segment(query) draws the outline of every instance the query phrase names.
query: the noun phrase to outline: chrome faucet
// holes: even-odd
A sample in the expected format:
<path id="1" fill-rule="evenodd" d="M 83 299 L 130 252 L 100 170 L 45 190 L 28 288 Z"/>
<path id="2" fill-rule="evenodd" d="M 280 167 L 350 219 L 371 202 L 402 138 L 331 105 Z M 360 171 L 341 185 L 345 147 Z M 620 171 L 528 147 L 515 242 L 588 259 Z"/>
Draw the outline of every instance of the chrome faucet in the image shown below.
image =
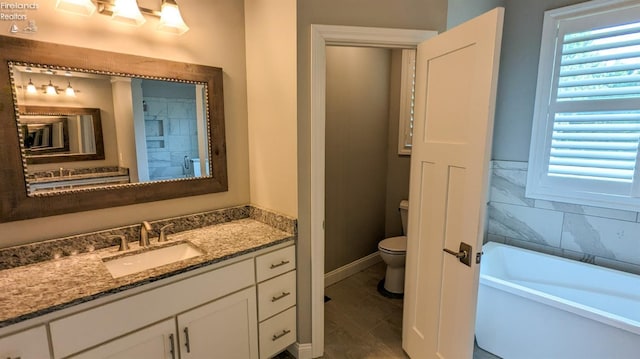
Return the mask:
<path id="1" fill-rule="evenodd" d="M 147 232 L 151 231 L 151 226 L 148 221 L 144 221 L 141 223 L 140 236 L 139 245 L 142 247 L 146 247 L 150 245 L 149 237 L 149 233 Z"/>

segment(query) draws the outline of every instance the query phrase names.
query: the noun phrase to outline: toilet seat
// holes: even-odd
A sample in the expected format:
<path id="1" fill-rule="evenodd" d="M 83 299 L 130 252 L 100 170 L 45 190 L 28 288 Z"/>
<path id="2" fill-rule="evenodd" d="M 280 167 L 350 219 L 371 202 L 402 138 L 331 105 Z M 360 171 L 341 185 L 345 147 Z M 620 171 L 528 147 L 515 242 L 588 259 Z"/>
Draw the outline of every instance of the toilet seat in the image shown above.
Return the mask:
<path id="1" fill-rule="evenodd" d="M 378 247 L 379 250 L 387 253 L 394 254 L 402 254 L 406 253 L 407 243 L 407 236 L 398 236 L 396 237 L 391 237 L 383 240 L 379 242 Z"/>

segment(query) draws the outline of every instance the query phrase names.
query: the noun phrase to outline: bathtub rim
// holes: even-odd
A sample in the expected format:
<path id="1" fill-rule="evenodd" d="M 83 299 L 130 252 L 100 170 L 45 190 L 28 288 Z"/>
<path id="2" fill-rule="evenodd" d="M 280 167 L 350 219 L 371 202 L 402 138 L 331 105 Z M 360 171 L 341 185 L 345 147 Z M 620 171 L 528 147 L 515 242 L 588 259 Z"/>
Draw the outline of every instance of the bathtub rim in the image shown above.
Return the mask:
<path id="1" fill-rule="evenodd" d="M 482 272 L 482 265 L 481 263 L 480 274 L 480 281 L 479 285 L 485 285 L 526 299 L 531 300 L 593 320 L 639 335 L 640 335 L 640 321 L 638 321 L 570 300 L 535 289 L 511 282 Z M 488 254 L 494 248 L 504 247 L 510 250 L 515 250 L 525 252 L 534 255 L 547 257 L 564 261 L 574 265 L 595 266 L 598 270 L 609 271 L 617 274 L 634 275 L 629 273 L 624 272 L 613 269 L 598 266 L 544 253 L 497 242 L 488 242 L 483 245 L 484 255 Z"/>

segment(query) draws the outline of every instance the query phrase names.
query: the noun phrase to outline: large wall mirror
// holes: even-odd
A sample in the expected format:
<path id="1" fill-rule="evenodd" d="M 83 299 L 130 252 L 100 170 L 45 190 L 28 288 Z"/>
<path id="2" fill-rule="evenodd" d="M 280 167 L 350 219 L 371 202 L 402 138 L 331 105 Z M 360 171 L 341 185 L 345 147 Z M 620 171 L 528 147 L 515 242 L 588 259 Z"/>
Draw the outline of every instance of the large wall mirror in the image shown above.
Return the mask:
<path id="1" fill-rule="evenodd" d="M 0 36 L 2 65 L 5 69 L 0 72 L 2 87 L 0 109 L 2 131 L 0 135 L 0 160 L 4 162 L 0 186 L 2 222 L 215 192 L 227 191 L 227 183 L 222 84 L 222 70 L 218 68 L 93 50 Z"/>

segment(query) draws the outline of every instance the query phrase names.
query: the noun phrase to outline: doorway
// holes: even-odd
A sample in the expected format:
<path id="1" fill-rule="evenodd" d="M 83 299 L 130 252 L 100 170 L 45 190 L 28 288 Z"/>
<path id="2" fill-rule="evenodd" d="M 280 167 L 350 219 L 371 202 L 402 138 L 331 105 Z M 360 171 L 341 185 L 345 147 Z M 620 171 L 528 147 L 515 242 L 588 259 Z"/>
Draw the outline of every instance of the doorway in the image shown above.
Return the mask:
<path id="1" fill-rule="evenodd" d="M 326 128 L 325 227 L 325 287 L 368 265 L 380 260 L 377 251 L 378 242 L 385 238 L 402 235 L 402 228 L 397 204 L 408 197 L 410 156 L 398 154 L 397 146 L 402 65 L 402 49 L 343 46 L 327 46 Z"/>
<path id="2" fill-rule="evenodd" d="M 323 25 L 311 25 L 312 36 L 311 45 L 312 49 L 311 64 L 311 131 L 313 135 L 311 143 L 311 212 L 312 304 L 312 357 L 319 357 L 323 355 L 324 339 L 324 279 L 325 243 L 324 230 L 325 196 L 325 170 L 326 100 L 325 96 L 326 86 L 326 45 L 346 45 L 391 48 L 414 48 L 421 42 L 433 36 L 438 35 L 436 31 L 372 28 Z"/>

